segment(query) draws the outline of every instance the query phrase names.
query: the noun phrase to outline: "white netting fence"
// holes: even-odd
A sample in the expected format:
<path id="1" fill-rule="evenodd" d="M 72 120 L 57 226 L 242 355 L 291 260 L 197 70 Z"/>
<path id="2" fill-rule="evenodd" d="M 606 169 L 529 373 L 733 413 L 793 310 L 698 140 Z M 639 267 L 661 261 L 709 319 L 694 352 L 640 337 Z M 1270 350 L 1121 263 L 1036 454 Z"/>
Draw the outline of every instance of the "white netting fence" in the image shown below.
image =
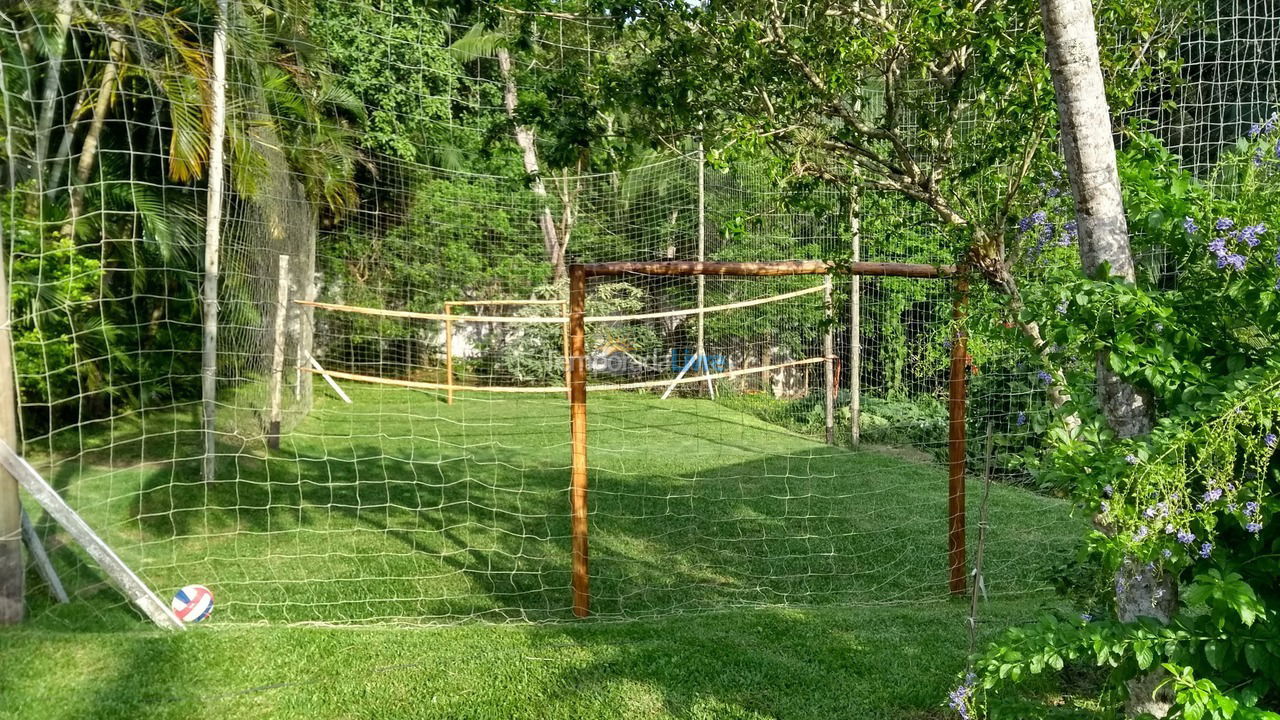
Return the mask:
<path id="1" fill-rule="evenodd" d="M 214 223 L 220 238 L 213 476 L 205 479 L 200 377 L 207 196 L 214 5 L 91 2 L 27 2 L 0 13 L 4 124 L 3 251 L 10 285 L 22 452 L 162 598 L 190 582 L 214 589 L 220 621 L 356 623 L 570 618 L 569 405 L 565 392 L 566 267 L 570 262 L 824 259 L 953 264 L 957 248 L 926 211 L 889 194 L 785 183 L 777 166 L 708 162 L 690 137 L 642 157 L 612 147 L 584 149 L 526 124 L 590 91 L 573 84 L 609 47 L 610 23 L 545 17 L 530 43 L 516 43 L 412 9 L 394 13 L 322 1 L 306 19 L 257 5 L 229 2 L 224 206 Z M 592 281 L 586 295 L 592 611 L 601 617 L 628 618 L 744 605 L 925 603 L 947 598 L 947 392 L 954 290 L 949 280 L 834 276 L 829 311 L 821 277 L 705 279 L 634 274 Z M 995 473 L 984 572 L 988 596 L 1036 593 L 1050 586 L 1054 565 L 1071 558 L 1081 522 L 1047 489 L 1032 487 L 1022 458 L 1038 446 L 1048 408 L 1038 366 L 1000 313 L 1001 299 L 977 286 L 969 307 L 969 467 L 974 484 L 990 431 Z M 1265 4 L 1212 11 L 1205 31 L 1189 37 L 1182 116 L 1150 106 L 1191 165 L 1211 155 L 1274 98 L 1274 71 L 1253 67 L 1269 51 Z M 74 603 L 52 606 L 32 573 L 32 613 L 60 620 L 129 617 L 125 604 L 54 523 L 28 506 Z M 831 334 L 834 444 L 827 444 L 826 335 Z M 1064 262 L 1075 250 L 1052 243 L 1026 252 Z M 266 446 L 279 420 L 279 449 Z"/>

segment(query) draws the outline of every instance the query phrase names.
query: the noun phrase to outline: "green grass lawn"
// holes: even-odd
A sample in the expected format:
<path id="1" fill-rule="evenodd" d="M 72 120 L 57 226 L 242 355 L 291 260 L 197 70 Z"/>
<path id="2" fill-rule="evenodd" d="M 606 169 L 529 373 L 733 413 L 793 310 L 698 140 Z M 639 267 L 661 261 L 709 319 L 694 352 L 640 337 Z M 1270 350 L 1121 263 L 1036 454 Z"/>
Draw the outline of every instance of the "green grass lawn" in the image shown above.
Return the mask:
<path id="1" fill-rule="evenodd" d="M 217 483 L 202 484 L 189 412 L 153 413 L 84 434 L 77 457 L 43 466 L 64 494 L 163 597 L 193 581 L 209 585 L 218 601 L 211 621 L 179 636 L 148 631 L 71 547 L 54 542 L 53 555 L 77 596 L 70 606 L 49 606 L 33 589 L 33 621 L 21 631 L 0 633 L 0 684 L 0 711 L 27 717 L 169 717 L 207 707 L 202 716 L 352 717 L 933 717 L 966 652 L 965 607 L 945 595 L 946 476 L 941 468 L 897 452 L 835 449 L 708 401 L 621 393 L 592 395 L 590 415 L 592 621 L 576 621 L 569 615 L 568 411 L 563 398 L 471 395 L 449 406 L 427 393 L 357 386 L 350 407 L 327 395 L 269 457 L 257 438 L 224 437 Z M 1073 553 L 1080 526 L 1062 502 L 997 486 L 991 492 L 983 627 L 992 630 L 1032 618 L 1044 602 L 1050 567 Z M 381 625 L 455 624 L 470 620 L 508 622 L 396 630 Z M 982 485 L 969 482 L 970 517 L 977 518 Z M 312 628 L 280 626 L 308 622 L 380 627 Z"/>

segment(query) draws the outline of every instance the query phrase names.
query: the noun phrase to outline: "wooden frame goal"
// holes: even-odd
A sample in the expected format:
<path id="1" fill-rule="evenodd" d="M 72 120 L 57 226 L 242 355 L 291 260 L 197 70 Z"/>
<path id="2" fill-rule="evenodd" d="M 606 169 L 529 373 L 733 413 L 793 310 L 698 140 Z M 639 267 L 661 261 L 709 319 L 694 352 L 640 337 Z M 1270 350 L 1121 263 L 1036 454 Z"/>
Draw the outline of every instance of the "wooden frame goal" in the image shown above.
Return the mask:
<path id="1" fill-rule="evenodd" d="M 810 261 L 740 262 L 669 261 L 574 264 L 569 267 L 569 292 L 566 354 L 569 361 L 568 376 L 570 408 L 571 452 L 570 494 L 572 549 L 572 610 L 578 618 L 590 615 L 590 593 L 588 520 L 587 407 L 586 295 L 588 278 L 625 275 L 770 277 L 797 275 L 824 275 L 879 276 L 930 279 L 955 279 L 954 317 L 956 328 L 950 351 L 948 392 L 948 588 L 954 594 L 963 594 L 966 588 L 965 499 L 966 432 L 965 427 L 967 349 L 963 322 L 967 306 L 968 280 L 955 266 L 897 263 Z"/>

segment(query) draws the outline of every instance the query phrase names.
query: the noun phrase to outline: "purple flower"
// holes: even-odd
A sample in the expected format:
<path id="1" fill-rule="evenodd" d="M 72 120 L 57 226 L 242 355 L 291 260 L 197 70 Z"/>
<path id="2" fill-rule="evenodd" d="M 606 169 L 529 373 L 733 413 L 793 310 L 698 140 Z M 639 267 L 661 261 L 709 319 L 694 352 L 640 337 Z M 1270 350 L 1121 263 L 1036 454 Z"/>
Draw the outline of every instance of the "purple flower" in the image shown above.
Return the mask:
<path id="1" fill-rule="evenodd" d="M 1128 454 L 1124 457 L 1126 462 L 1131 465 L 1137 465 L 1140 461 L 1137 455 L 1132 454 Z"/>
<path id="2" fill-rule="evenodd" d="M 1049 385 L 1053 385 L 1053 378 L 1051 374 L 1044 370 L 1037 371 L 1037 378 L 1044 384 Z"/>
<path id="3" fill-rule="evenodd" d="M 1108 513 L 1110 508 L 1109 503 L 1105 500 L 1100 503 L 1100 512 L 1104 514 Z"/>
<path id="4" fill-rule="evenodd" d="M 1230 229 L 1234 226 L 1234 222 L 1231 218 L 1225 217 L 1220 217 L 1215 223 L 1215 229 L 1220 231 Z"/>
<path id="5" fill-rule="evenodd" d="M 1254 167 L 1261 167 L 1263 164 L 1263 160 L 1264 156 L 1262 148 L 1258 148 L 1252 157 L 1252 163 Z"/>
<path id="6" fill-rule="evenodd" d="M 1262 133 L 1262 125 L 1258 123 L 1253 123 L 1248 132 L 1248 136 L 1250 139 L 1255 138 Z"/>
<path id="7" fill-rule="evenodd" d="M 1114 491 L 1112 485 L 1108 484 L 1103 487 L 1103 492 L 1104 496 L 1109 498 L 1112 497 Z"/>
<path id="8" fill-rule="evenodd" d="M 1039 210 L 1019 220 L 1017 225 L 1020 233 L 1025 233 L 1030 229 L 1041 225 L 1047 220 L 1047 213 L 1043 210 Z"/>
<path id="9" fill-rule="evenodd" d="M 1200 558 L 1209 558 L 1213 547 L 1212 543 L 1206 542 L 1200 546 L 1199 553 Z"/>
<path id="10" fill-rule="evenodd" d="M 1185 216 L 1183 226 L 1186 233 L 1189 235 L 1196 233 L 1199 229 L 1192 218 L 1188 216 Z"/>
<path id="11" fill-rule="evenodd" d="M 1154 519 L 1158 515 L 1156 508 L 1153 507 L 1149 507 L 1143 511 L 1143 516 L 1148 519 Z"/>
<path id="12" fill-rule="evenodd" d="M 1133 542 L 1141 542 L 1147 538 L 1149 534 L 1149 530 L 1147 526 L 1140 526 L 1140 527 L 1133 537 Z"/>
<path id="13" fill-rule="evenodd" d="M 1225 238 L 1217 237 L 1207 244 L 1207 251 L 1221 259 L 1226 253 L 1226 242 Z"/>
<path id="14" fill-rule="evenodd" d="M 1269 448 L 1274 448 L 1277 443 L 1277 435 L 1274 433 L 1268 433 L 1264 438 L 1264 444 Z"/>
<path id="15" fill-rule="evenodd" d="M 1172 534 L 1176 531 L 1174 527 L 1171 523 L 1167 523 L 1164 529 L 1165 534 Z"/>
<path id="16" fill-rule="evenodd" d="M 948 705 L 964 720 L 971 720 L 972 716 L 969 701 L 973 688 L 976 677 L 973 673 L 968 673 L 965 678 L 964 682 L 954 689 L 948 695 Z"/>
<path id="17" fill-rule="evenodd" d="M 1246 264 L 1247 260 L 1246 256 L 1235 253 L 1231 253 L 1219 258 L 1218 263 L 1218 268 L 1229 268 L 1236 271 L 1242 271 Z"/>
<path id="18" fill-rule="evenodd" d="M 1238 232 L 1237 239 L 1247 244 L 1251 247 L 1256 247 L 1260 241 L 1260 235 L 1266 232 L 1266 227 L 1264 223 L 1260 223 L 1255 225 L 1247 226 Z"/>
<path id="19" fill-rule="evenodd" d="M 1064 300 L 1055 307 L 1058 314 L 1063 315 L 1067 313 L 1069 305 L 1069 300 Z"/>
<path id="20" fill-rule="evenodd" d="M 1253 517 L 1257 515 L 1259 511 L 1259 504 L 1253 500 L 1245 503 L 1244 515 L 1248 517 Z"/>
<path id="21" fill-rule="evenodd" d="M 1192 543 L 1196 539 L 1194 534 L 1187 530 L 1182 530 L 1177 533 L 1177 540 L 1181 543 L 1185 545 Z"/>
<path id="22" fill-rule="evenodd" d="M 1162 556 L 1166 559 L 1170 559 L 1173 554 L 1171 550 L 1166 548 L 1166 549 L 1162 550 Z"/>
<path id="23" fill-rule="evenodd" d="M 1060 189 L 1056 187 L 1052 187 L 1048 189 L 1047 198 L 1054 198 L 1058 197 L 1061 193 Z"/>
<path id="24" fill-rule="evenodd" d="M 1025 412 L 1019 412 L 1016 418 L 1016 425 L 1020 427 L 1027 423 L 1027 417 Z"/>
<path id="25" fill-rule="evenodd" d="M 1087 613 L 1081 613 L 1080 618 L 1082 622 L 1087 623 L 1091 622 L 1094 618 L 1091 614 L 1086 612 Z"/>
<path id="26" fill-rule="evenodd" d="M 1256 521 L 1252 521 L 1245 525 L 1246 530 L 1251 533 L 1256 534 L 1261 531 L 1262 527 L 1261 523 Z"/>
<path id="27" fill-rule="evenodd" d="M 1221 498 L 1223 491 L 1217 487 L 1204 493 L 1202 498 L 1205 503 L 1210 503 L 1215 502 Z"/>

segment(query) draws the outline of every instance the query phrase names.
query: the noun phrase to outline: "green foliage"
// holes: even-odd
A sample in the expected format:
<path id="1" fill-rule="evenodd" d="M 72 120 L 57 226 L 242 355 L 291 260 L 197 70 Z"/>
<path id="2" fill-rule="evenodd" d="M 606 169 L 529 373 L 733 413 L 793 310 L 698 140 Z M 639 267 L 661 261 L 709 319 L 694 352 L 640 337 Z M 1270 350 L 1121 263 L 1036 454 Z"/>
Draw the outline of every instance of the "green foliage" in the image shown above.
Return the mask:
<path id="1" fill-rule="evenodd" d="M 318 0 L 314 4 L 312 27 L 317 43 L 324 48 L 340 86 L 351 93 L 366 117 L 361 129 L 360 144 L 369 151 L 397 160 L 426 163 L 433 159 L 430 148 L 442 142 L 437 129 L 451 119 L 450 101 L 456 91 L 456 79 L 460 72 L 458 64 L 445 49 L 444 27 L 430 10 L 421 3 L 404 0 Z"/>
<path id="2" fill-rule="evenodd" d="M 1092 550 L 1122 589 L 1138 575 L 1173 576 L 1181 587 L 1181 610 L 1167 628 L 1142 620 L 1133 623 L 1048 620 L 1030 630 L 1010 633 L 985 653 L 978 668 L 995 715 L 1018 705 L 1004 702 L 1020 677 L 1062 667 L 1062 663 L 1095 663 L 1108 668 L 1113 700 L 1119 697 L 1125 681 L 1158 666 L 1166 669 L 1182 718 L 1276 718 L 1280 701 L 1280 598 L 1275 581 L 1280 538 L 1272 524 L 1280 508 L 1280 462 L 1276 455 L 1280 400 L 1280 323 L 1275 312 L 1280 275 L 1276 173 L 1280 163 L 1259 154 L 1258 148 L 1274 148 L 1275 136 L 1262 127 L 1202 181 L 1187 174 L 1151 137 L 1137 137 L 1119 158 L 1136 257 L 1142 258 L 1136 285 L 1107 279 L 1061 280 L 1037 299 L 1047 334 L 1067 372 L 1081 427 L 1051 429 L 1053 448 L 1043 474 L 1053 482 L 1075 484 L 1078 503 L 1095 516 Z M 1093 369 L 1067 360 L 1097 355 L 1148 398 L 1158 419 L 1153 432 L 1141 438 L 1116 439 L 1089 401 Z"/>

